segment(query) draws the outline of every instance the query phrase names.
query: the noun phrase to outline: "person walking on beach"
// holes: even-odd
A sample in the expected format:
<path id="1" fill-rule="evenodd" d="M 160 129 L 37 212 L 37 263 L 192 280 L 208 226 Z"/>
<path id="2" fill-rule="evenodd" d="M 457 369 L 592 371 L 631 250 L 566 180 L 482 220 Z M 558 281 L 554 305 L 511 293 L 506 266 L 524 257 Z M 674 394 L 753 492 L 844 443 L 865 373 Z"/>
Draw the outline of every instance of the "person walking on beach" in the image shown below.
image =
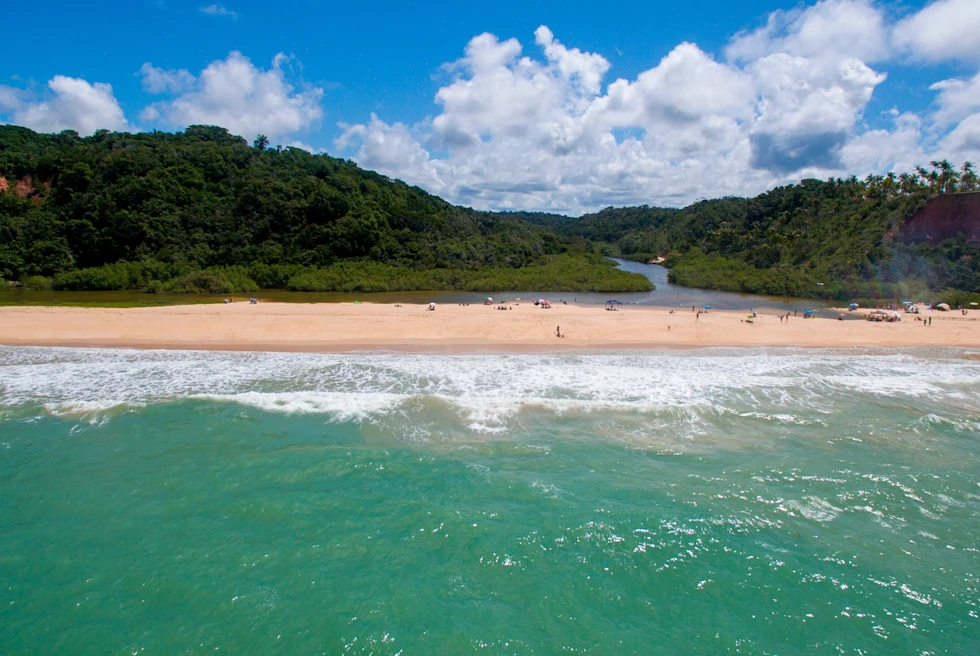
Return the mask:
<path id="1" fill-rule="evenodd" d="M 556 329 L 556 336 L 560 338 L 562 337 L 560 330 L 560 325 L 558 325 Z"/>

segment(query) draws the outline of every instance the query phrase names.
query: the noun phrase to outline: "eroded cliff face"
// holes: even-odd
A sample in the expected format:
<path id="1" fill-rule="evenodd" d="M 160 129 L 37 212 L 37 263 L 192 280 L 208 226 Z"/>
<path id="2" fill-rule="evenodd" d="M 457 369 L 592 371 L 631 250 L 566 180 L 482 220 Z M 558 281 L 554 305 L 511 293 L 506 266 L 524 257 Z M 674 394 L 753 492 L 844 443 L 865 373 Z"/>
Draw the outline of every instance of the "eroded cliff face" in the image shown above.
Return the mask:
<path id="1" fill-rule="evenodd" d="M 969 242 L 980 243 L 980 192 L 969 192 L 939 195 L 932 199 L 911 219 L 904 224 L 899 233 L 899 239 L 908 242 L 925 242 L 936 243 L 963 234 Z"/>

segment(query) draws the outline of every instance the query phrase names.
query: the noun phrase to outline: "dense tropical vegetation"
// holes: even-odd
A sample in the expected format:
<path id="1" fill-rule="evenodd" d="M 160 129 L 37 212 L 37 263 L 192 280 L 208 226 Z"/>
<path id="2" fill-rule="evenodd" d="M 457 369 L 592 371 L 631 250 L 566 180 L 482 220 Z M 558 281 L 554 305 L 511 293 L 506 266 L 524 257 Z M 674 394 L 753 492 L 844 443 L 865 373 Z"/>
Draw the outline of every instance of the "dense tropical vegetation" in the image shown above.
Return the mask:
<path id="1" fill-rule="evenodd" d="M 354 163 L 293 148 L 271 148 L 263 135 L 251 145 L 221 128 L 195 125 L 180 133 L 129 134 L 100 131 L 85 139 L 70 130 L 51 136 L 15 126 L 0 126 L 0 276 L 36 288 L 75 289 L 145 289 L 151 291 L 250 291 L 261 287 L 349 291 L 432 289 L 500 289 L 637 291 L 651 289 L 646 278 L 617 270 L 609 260 L 589 254 L 585 240 L 567 237 L 515 217 L 456 207 L 422 190 L 357 167 Z"/>
<path id="2" fill-rule="evenodd" d="M 978 178 L 972 162 L 965 163 L 958 172 L 948 160 L 932 162 L 933 169 L 918 168 L 914 173 L 821 181 L 809 179 L 798 184 L 777 188 L 754 198 L 724 198 L 699 202 L 682 209 L 647 207 L 611 208 L 556 224 L 559 234 L 601 242 L 606 252 L 641 261 L 665 255 L 671 281 L 682 285 L 743 292 L 839 299 L 868 299 L 926 298 L 942 288 L 980 293 L 980 247 L 962 235 L 937 243 L 909 243 L 897 237 L 903 225 L 937 195 L 978 190 Z"/>
<path id="3" fill-rule="evenodd" d="M 822 181 L 810 179 L 750 198 L 705 200 L 682 209 L 650 207 L 610 208 L 577 218 L 534 212 L 490 213 L 454 206 L 419 189 L 358 167 L 352 162 L 291 148 L 271 147 L 261 134 L 251 145 L 219 127 L 193 126 L 181 133 L 126 134 L 101 131 L 86 139 L 71 131 L 49 136 L 14 126 L 0 126 L 0 276 L 35 289 L 95 290 L 134 289 L 163 292 L 226 292 L 274 288 L 316 291 L 393 291 L 422 289 L 579 291 L 639 291 L 651 288 L 645 277 L 617 270 L 603 254 L 644 261 L 665 256 L 673 283 L 742 292 L 845 299 L 925 298 L 941 289 L 948 296 L 980 293 L 980 246 L 959 235 L 934 244 L 900 239 L 902 227 L 934 197 L 980 188 L 975 166 L 968 162 L 958 169 L 944 159 L 910 173 Z"/>

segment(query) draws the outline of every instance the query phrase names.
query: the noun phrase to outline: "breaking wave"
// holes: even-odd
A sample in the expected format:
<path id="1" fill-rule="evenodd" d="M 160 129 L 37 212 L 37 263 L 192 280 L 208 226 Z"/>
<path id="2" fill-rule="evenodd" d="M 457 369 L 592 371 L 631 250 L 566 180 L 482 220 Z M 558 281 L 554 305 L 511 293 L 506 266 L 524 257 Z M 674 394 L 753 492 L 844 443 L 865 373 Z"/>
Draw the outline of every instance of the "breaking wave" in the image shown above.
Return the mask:
<path id="1" fill-rule="evenodd" d="M 452 415 L 465 430 L 488 433 L 505 431 L 513 422 L 537 413 L 588 420 L 598 433 L 612 420 L 620 433 L 685 429 L 688 434 L 710 434 L 738 422 L 790 427 L 823 426 L 843 409 L 867 404 L 916 410 L 915 432 L 948 425 L 972 427 L 980 406 L 980 363 L 953 349 L 863 350 L 738 349 L 562 355 L 548 354 L 500 354 L 454 355 L 389 353 L 310 354 L 0 347 L 0 406 L 39 406 L 56 415 L 87 414 L 193 399 L 237 404 L 275 413 L 323 415 L 330 421 L 383 421 L 385 417 L 432 414 Z"/>

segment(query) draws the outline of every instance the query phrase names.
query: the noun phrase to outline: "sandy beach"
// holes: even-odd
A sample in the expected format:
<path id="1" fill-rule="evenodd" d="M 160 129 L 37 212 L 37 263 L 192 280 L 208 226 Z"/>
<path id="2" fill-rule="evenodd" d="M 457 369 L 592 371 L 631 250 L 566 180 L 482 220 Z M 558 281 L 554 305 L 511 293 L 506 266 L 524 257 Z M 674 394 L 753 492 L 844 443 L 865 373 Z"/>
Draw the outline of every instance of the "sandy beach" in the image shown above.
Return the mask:
<path id="1" fill-rule="evenodd" d="M 698 316 L 689 310 L 627 306 L 617 313 L 598 307 L 558 305 L 546 310 L 524 302 L 505 312 L 486 305 L 441 305 L 431 312 L 424 305 L 247 303 L 239 303 L 120 309 L 57 307 L 0 307 L 0 345 L 11 345 L 275 351 L 424 350 L 442 351 L 689 348 L 710 346 L 885 347 L 924 346 L 980 347 L 980 314 L 965 316 L 958 312 L 931 312 L 932 325 L 926 325 L 907 314 L 900 323 L 878 323 L 792 316 L 782 322 L 775 312 L 760 313 L 750 324 L 745 312 L 713 311 Z M 564 337 L 555 336 L 559 326 Z"/>

